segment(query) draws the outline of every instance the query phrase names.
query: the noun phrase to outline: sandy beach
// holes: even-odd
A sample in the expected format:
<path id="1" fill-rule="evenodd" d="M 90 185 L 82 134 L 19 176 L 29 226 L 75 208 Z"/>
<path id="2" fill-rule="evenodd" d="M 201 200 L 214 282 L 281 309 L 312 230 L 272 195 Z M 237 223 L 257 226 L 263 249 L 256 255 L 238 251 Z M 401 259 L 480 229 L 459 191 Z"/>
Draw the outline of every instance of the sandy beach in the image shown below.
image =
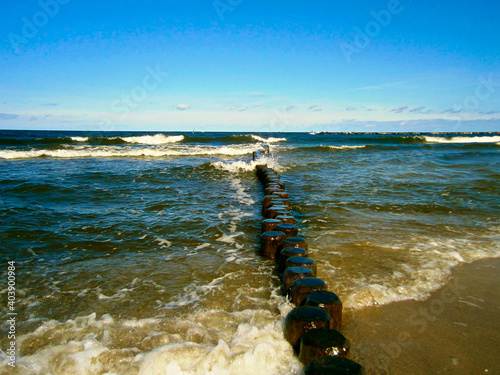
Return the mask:
<path id="1" fill-rule="evenodd" d="M 454 269 L 448 284 L 436 291 L 426 301 L 405 301 L 350 311 L 347 315 L 344 330 L 345 335 L 351 339 L 353 358 L 364 365 L 368 374 L 389 374 L 393 375 L 406 374 L 500 374 L 499 346 L 500 342 L 500 259 L 494 258 L 461 265 Z"/>

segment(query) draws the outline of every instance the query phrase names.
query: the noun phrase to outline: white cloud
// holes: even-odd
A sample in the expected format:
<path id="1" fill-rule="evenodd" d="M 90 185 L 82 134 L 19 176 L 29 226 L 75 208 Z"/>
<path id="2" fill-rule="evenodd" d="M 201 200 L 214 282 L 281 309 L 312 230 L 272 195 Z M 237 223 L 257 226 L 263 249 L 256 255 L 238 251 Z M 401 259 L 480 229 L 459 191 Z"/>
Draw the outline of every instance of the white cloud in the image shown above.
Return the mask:
<path id="1" fill-rule="evenodd" d="M 19 115 L 15 114 L 4 113 L 0 113 L 0 120 L 11 120 L 16 119 L 20 116 Z"/>
<path id="2" fill-rule="evenodd" d="M 422 107 L 417 107 L 409 110 L 408 112 L 411 113 L 417 112 L 418 113 L 422 113 L 425 108 L 424 106 L 420 106 Z"/>
<path id="3" fill-rule="evenodd" d="M 406 105 L 404 106 L 397 107 L 392 109 L 391 111 L 397 113 L 401 113 L 407 109 L 408 109 L 408 106 Z"/>
<path id="4" fill-rule="evenodd" d="M 376 85 L 365 86 L 356 88 L 349 89 L 346 91 L 357 91 L 376 90 L 380 90 L 389 87 L 395 87 L 399 86 L 405 82 L 401 81 L 396 81 L 398 82 L 393 82 Z"/>
<path id="5" fill-rule="evenodd" d="M 187 110 L 191 108 L 191 106 L 187 104 L 178 104 L 176 107 L 177 110 L 181 110 L 182 111 Z"/>

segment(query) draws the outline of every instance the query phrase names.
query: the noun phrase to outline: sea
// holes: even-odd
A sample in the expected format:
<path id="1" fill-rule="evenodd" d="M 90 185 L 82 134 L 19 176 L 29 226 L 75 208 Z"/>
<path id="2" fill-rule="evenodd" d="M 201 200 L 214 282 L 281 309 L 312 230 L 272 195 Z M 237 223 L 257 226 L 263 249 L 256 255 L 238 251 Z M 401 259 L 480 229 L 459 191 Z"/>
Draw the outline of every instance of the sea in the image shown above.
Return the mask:
<path id="1" fill-rule="evenodd" d="M 292 307 L 281 291 L 275 264 L 259 255 L 264 190 L 256 175 L 256 164 L 266 164 L 280 174 L 289 194 L 300 235 L 309 244 L 309 255 L 318 263 L 318 275 L 342 300 L 345 313 L 377 305 L 387 305 L 406 300 L 424 300 L 448 282 L 455 266 L 500 256 L 500 133 L 437 134 L 423 133 L 275 133 L 26 131 L 0 130 L 0 284 L 2 304 L 0 374 L 186 374 L 237 375 L 303 374 L 304 368 L 283 336 L 283 321 Z M 15 300 L 8 299 L 8 265 L 15 265 Z M 254 162 L 251 153 L 268 145 L 271 152 Z M 7 353 L 12 341 L 15 345 L 15 368 Z M 7 320 L 15 315 L 15 326 Z"/>

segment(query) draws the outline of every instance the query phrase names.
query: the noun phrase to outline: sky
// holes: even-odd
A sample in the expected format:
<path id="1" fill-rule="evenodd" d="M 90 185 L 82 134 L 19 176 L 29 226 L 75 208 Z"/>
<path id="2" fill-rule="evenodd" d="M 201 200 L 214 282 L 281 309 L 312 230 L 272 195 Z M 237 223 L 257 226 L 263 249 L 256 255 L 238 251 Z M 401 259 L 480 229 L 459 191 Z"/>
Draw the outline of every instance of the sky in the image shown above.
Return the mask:
<path id="1" fill-rule="evenodd" d="M 500 131 L 500 3 L 496 0 L 471 1 L 427 0 L 352 1 L 318 0 L 314 1 L 208 0 L 159 1 L 147 0 L 94 1 L 72 0 L 0 1 L 0 129 L 183 131 L 262 131 L 277 132 L 300 131 L 364 131 L 411 132 Z"/>

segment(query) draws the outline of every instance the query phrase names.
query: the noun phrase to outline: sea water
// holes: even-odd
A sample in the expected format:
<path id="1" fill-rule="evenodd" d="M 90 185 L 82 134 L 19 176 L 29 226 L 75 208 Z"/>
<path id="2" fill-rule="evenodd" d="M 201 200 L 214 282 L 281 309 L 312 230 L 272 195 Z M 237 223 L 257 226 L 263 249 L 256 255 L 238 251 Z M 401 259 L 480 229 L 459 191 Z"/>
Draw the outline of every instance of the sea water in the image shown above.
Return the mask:
<path id="1" fill-rule="evenodd" d="M 448 281 L 453 266 L 500 255 L 500 202 L 497 189 L 500 178 L 500 136 L 496 134 L 374 134 L 240 133 L 74 132 L 0 131 L 0 206 L 2 302 L 7 307 L 7 261 L 16 261 L 16 368 L 10 367 L 5 352 L 9 345 L 7 317 L 2 320 L 2 374 L 303 374 L 303 369 L 283 335 L 283 319 L 292 307 L 279 292 L 279 282 L 273 263 L 258 256 L 263 190 L 255 175 L 255 164 L 266 163 L 280 173 L 287 187 L 300 235 L 307 239 L 310 256 L 318 262 L 318 274 L 343 301 L 345 310 L 412 299 L 424 299 Z M 250 155 L 267 144 L 272 152 L 255 163 Z"/>

